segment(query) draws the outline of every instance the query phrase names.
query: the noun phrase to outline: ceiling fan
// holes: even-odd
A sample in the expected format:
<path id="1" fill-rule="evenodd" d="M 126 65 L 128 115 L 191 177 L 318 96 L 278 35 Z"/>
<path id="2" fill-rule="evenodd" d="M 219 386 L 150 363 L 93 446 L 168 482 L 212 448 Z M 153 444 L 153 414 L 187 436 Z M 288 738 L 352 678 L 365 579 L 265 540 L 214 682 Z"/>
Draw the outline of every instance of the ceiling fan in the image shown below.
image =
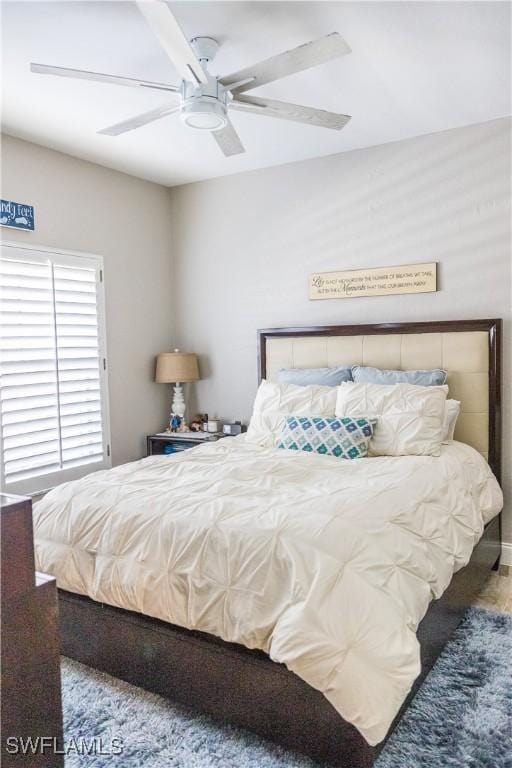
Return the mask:
<path id="1" fill-rule="evenodd" d="M 202 36 L 188 41 L 167 4 L 161 0 L 137 0 L 137 6 L 183 80 L 180 85 L 174 85 L 62 67 L 31 63 L 30 68 L 32 72 L 120 85 L 153 89 L 171 94 L 173 99 L 154 109 L 101 130 L 100 134 L 116 136 L 177 112 L 183 121 L 190 128 L 210 131 L 225 156 L 240 154 L 245 150 L 228 114 L 231 110 L 284 119 L 339 131 L 350 120 L 350 116 L 265 98 L 245 95 L 246 91 L 326 62 L 348 53 L 352 50 L 337 32 L 332 33 L 229 75 L 218 78 L 209 73 L 208 65 L 214 58 L 219 46 L 213 38 Z"/>

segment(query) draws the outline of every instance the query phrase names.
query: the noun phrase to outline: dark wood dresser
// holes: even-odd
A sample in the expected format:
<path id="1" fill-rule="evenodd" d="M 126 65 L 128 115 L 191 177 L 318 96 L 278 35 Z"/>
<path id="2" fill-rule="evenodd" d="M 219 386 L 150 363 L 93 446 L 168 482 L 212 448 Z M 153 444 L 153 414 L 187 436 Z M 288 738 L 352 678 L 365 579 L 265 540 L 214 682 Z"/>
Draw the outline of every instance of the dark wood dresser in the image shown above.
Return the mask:
<path id="1" fill-rule="evenodd" d="M 35 572 L 32 515 L 32 502 L 29 498 L 0 494 L 1 507 L 0 528 L 1 588 L 1 705 L 2 723 L 1 746 L 1 765 L 5 768 L 26 766 L 32 768 L 61 768 L 64 764 L 60 669 L 60 654 L 57 594 L 55 578 Z"/>

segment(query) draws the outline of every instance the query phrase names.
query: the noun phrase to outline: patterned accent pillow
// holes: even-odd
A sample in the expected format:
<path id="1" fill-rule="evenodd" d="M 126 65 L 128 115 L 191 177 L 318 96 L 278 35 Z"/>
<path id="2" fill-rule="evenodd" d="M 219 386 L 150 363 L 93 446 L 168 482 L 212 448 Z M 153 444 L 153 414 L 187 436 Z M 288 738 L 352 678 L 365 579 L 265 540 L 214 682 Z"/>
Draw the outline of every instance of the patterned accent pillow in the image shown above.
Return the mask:
<path id="1" fill-rule="evenodd" d="M 371 419 L 364 417 L 347 417 L 333 418 L 317 416 L 292 416 L 286 417 L 280 441 L 277 447 L 283 449 L 311 452 L 347 459 L 356 459 L 366 457 L 368 453 L 368 447 L 377 419 Z"/>

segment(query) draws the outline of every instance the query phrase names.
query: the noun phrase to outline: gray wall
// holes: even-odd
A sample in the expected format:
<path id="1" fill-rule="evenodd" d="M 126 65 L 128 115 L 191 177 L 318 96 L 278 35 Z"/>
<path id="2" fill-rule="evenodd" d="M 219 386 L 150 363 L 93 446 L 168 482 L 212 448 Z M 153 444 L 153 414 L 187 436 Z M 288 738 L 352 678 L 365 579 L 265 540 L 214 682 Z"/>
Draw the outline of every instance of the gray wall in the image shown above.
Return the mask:
<path id="1" fill-rule="evenodd" d="M 505 119 L 357 151 L 178 187 L 171 190 L 175 263 L 177 336 L 182 347 L 200 354 L 203 381 L 193 386 L 199 408 L 226 418 L 249 418 L 256 387 L 256 329 L 275 326 L 490 317 L 505 318 L 504 382 L 511 382 L 510 121 Z M 430 294 L 308 302 L 307 279 L 310 272 L 399 264 L 434 260 L 440 263 L 440 291 Z M 511 501 L 511 387 L 506 385 L 504 402 L 505 488 Z M 506 510 L 505 537 L 512 542 L 512 515 Z"/>
<path id="2" fill-rule="evenodd" d="M 31 233 L 2 228 L 3 240 L 93 253 L 104 256 L 112 454 L 114 464 L 145 456 L 144 436 L 164 427 L 170 403 L 170 389 L 153 382 L 155 353 L 172 348 L 173 333 L 171 228 L 169 191 L 163 187 L 8 136 L 2 136 L 2 197 L 35 205 L 36 231 Z"/>

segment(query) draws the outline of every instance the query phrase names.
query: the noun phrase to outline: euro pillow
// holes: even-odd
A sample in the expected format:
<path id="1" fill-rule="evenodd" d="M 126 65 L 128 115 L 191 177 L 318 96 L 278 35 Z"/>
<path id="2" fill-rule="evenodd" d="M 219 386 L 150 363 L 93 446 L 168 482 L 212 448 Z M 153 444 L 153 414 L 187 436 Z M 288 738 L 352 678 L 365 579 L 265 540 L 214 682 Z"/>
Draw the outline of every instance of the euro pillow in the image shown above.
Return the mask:
<path id="1" fill-rule="evenodd" d="M 422 386 L 438 386 L 446 384 L 447 372 L 442 369 L 418 370 L 389 370 L 372 367 L 356 366 L 351 367 L 352 377 L 353 381 L 360 383 L 389 384 L 405 383 Z"/>
<path id="2" fill-rule="evenodd" d="M 307 369 L 300 369 L 296 368 L 290 369 L 281 369 L 278 374 L 278 382 L 293 384 L 300 386 L 320 385 L 323 386 L 338 386 L 343 382 L 352 380 L 351 368 L 348 366 L 339 366 L 335 367 L 330 367 Z"/>
<path id="3" fill-rule="evenodd" d="M 443 443 L 450 443 L 453 441 L 456 424 L 460 411 L 461 402 L 453 399 L 448 399 L 446 402 L 443 427 Z"/>
<path id="4" fill-rule="evenodd" d="M 439 456 L 444 435 L 444 419 L 448 386 L 428 387 L 406 384 L 383 385 L 377 384 L 348 382 L 341 384 L 337 391 L 336 416 L 342 417 L 363 414 L 370 418 L 378 419 L 369 447 L 369 456 L 389 456 L 422 455 Z"/>
<path id="5" fill-rule="evenodd" d="M 280 440 L 277 447 L 283 449 L 328 455 L 344 459 L 357 459 L 367 457 L 370 440 L 376 420 L 364 417 L 350 418 L 352 417 L 335 418 L 312 416 L 299 416 L 294 415 L 286 417 Z"/>
<path id="6" fill-rule="evenodd" d="M 328 386 L 301 386 L 290 384 L 283 384 L 262 380 L 255 398 L 252 415 L 246 435 L 246 440 L 267 447 L 275 447 L 279 441 L 286 417 L 291 415 L 302 416 L 313 414 L 325 417 L 334 417 L 338 388 Z"/>

